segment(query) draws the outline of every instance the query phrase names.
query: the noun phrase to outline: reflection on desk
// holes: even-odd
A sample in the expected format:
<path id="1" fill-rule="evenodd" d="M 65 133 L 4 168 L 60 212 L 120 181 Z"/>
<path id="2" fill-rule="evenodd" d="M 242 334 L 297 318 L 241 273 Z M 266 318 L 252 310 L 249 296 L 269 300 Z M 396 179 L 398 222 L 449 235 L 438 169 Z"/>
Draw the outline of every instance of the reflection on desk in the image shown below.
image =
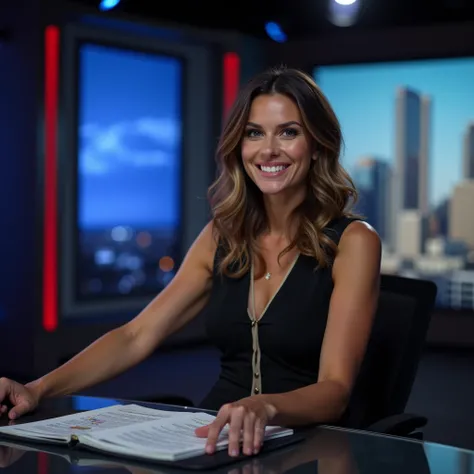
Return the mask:
<path id="1" fill-rule="evenodd" d="M 217 474 L 281 474 L 285 473 L 300 474 L 400 474 L 473 474 L 474 453 L 450 447 L 370 433 L 326 427 L 319 427 L 306 432 L 306 441 L 276 451 L 245 459 L 229 466 L 211 471 Z M 191 472 L 161 466 L 124 461 L 80 451 L 37 444 L 26 444 L 4 440 L 0 440 L 0 471 L 10 474 L 58 474 L 62 473 L 113 474 L 117 473 L 148 474 L 165 474 Z M 75 412 L 79 406 L 90 409 L 128 401 L 97 399 L 89 399 L 85 397 L 69 397 L 50 401 L 35 414 L 25 417 L 22 421 L 26 422 Z M 154 408 L 167 409 L 163 405 L 143 404 Z"/>

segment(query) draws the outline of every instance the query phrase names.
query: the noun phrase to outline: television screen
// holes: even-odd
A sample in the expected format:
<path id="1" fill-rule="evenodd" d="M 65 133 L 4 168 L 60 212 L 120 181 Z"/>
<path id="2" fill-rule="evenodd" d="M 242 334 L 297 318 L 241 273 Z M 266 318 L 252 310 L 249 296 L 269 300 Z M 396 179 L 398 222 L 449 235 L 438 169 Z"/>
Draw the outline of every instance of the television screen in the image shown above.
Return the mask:
<path id="1" fill-rule="evenodd" d="M 77 151 L 77 216 L 75 294 L 77 301 L 120 297 L 155 295 L 164 288 L 174 275 L 180 259 L 182 115 L 182 98 L 183 66 L 180 58 L 86 42 L 79 45 L 77 103 L 78 122 Z"/>
<path id="2" fill-rule="evenodd" d="M 377 229 L 383 241 L 383 272 L 433 280 L 438 286 L 437 306 L 446 308 L 474 310 L 474 95 L 472 91 L 474 80 L 474 57 L 399 62 L 321 66 L 314 69 L 314 78 L 333 106 L 341 124 L 345 140 L 345 147 L 342 162 L 353 178 L 360 195 L 356 209 Z"/>

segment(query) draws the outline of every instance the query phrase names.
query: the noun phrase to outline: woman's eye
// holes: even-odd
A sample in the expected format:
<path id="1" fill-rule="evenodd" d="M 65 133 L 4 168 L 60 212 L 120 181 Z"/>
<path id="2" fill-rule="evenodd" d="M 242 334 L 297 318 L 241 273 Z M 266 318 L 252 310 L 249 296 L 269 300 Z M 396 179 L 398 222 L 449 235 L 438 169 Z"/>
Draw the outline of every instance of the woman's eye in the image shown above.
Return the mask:
<path id="1" fill-rule="evenodd" d="M 284 138 L 292 138 L 298 135 L 299 131 L 293 128 L 287 128 L 289 129 L 285 129 L 280 132 L 280 136 Z M 263 132 L 261 130 L 253 129 L 247 129 L 245 133 L 246 137 L 249 138 L 258 138 L 263 136 Z"/>
<path id="2" fill-rule="evenodd" d="M 261 136 L 261 131 L 253 129 L 250 129 L 246 130 L 246 136 L 249 138 L 255 138 Z"/>
<path id="3" fill-rule="evenodd" d="M 296 129 L 288 128 L 289 129 L 285 129 L 282 131 L 282 135 L 286 137 L 293 137 L 298 135 L 298 131 Z"/>

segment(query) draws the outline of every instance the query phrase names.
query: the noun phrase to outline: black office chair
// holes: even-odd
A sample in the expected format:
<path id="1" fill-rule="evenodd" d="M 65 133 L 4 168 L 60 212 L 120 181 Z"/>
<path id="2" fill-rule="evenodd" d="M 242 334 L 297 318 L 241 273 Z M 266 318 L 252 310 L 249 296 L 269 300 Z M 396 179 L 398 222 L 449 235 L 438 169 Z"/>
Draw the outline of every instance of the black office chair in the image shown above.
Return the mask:
<path id="1" fill-rule="evenodd" d="M 410 395 L 425 341 L 438 288 L 433 282 L 383 274 L 381 278 L 381 290 L 378 308 L 373 329 L 364 360 L 347 410 L 342 420 L 341 426 L 401 436 L 406 436 L 421 439 L 423 434 L 418 430 L 427 424 L 427 420 L 424 416 L 403 413 Z"/>

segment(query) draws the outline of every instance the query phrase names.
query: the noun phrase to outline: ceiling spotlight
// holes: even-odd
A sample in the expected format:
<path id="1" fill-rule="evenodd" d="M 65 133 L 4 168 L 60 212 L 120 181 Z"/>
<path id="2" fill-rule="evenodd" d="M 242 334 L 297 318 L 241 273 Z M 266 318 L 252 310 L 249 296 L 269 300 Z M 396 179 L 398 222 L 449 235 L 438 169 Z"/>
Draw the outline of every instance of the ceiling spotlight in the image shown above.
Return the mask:
<path id="1" fill-rule="evenodd" d="M 265 25 L 265 30 L 268 36 L 273 40 L 277 42 L 282 43 L 286 41 L 287 40 L 287 36 L 279 24 L 275 22 L 267 22 Z"/>
<path id="2" fill-rule="evenodd" d="M 102 11 L 106 11 L 115 8 L 120 2 L 120 0 L 101 0 L 100 4 L 99 5 L 99 9 Z"/>
<path id="3" fill-rule="evenodd" d="M 347 27 L 351 26 L 356 23 L 359 13 L 361 5 L 361 2 L 357 0 L 331 0 L 329 4 L 329 21 L 335 25 L 341 27 Z"/>

